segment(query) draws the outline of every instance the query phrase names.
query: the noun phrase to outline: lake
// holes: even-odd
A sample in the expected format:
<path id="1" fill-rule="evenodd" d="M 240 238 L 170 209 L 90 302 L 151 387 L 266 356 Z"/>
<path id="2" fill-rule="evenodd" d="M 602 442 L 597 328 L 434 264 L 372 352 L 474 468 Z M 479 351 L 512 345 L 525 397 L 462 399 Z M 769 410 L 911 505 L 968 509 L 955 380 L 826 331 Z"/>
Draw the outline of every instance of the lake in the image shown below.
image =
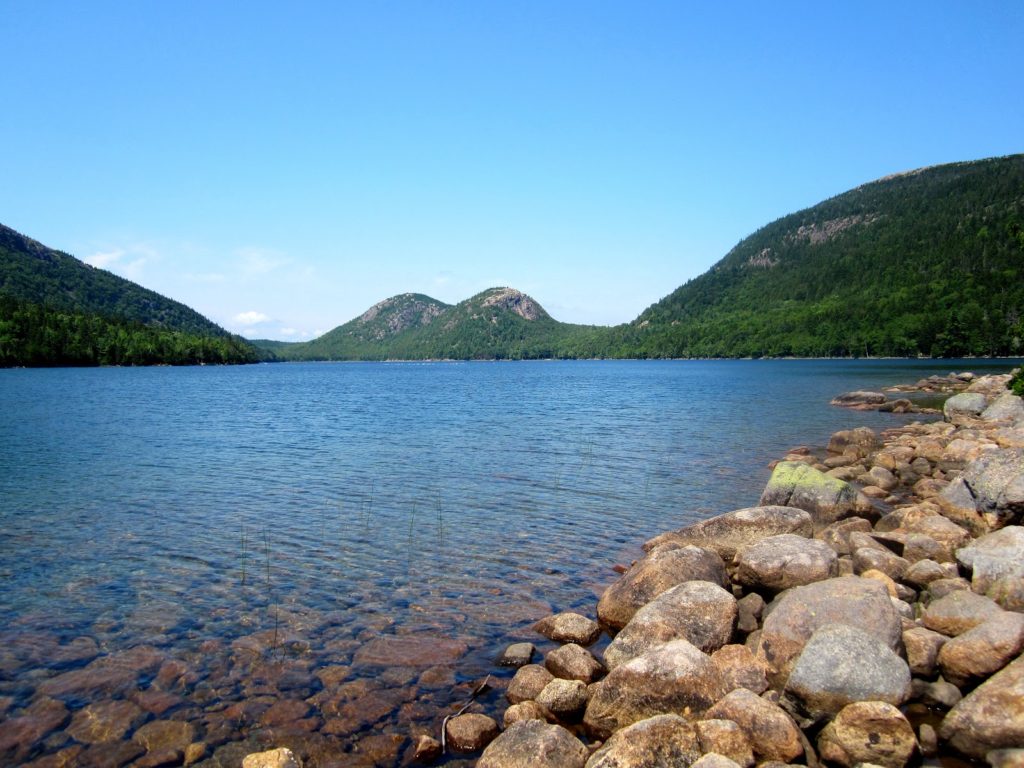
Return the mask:
<path id="1" fill-rule="evenodd" d="M 41 723 L 38 738 L 13 745 L 0 738 L 0 762 L 24 763 L 57 752 L 86 764 L 124 764 L 139 756 L 131 735 L 154 721 L 182 723 L 169 749 L 204 742 L 205 765 L 234 765 L 261 745 L 294 744 L 317 765 L 396 765 L 407 757 L 410 733 L 431 731 L 490 672 L 495 688 L 479 704 L 500 719 L 503 673 L 493 659 L 513 639 L 535 640 L 529 624 L 551 610 L 576 610 L 593 617 L 597 596 L 648 537 L 705 517 L 756 503 L 769 474 L 767 464 L 795 445 L 823 446 L 834 430 L 864 425 L 883 430 L 914 417 L 833 409 L 827 401 L 840 391 L 881 387 L 951 370 L 1009 371 L 1009 361 L 749 361 L 301 364 L 192 368 L 0 370 L 0 717 Z"/>

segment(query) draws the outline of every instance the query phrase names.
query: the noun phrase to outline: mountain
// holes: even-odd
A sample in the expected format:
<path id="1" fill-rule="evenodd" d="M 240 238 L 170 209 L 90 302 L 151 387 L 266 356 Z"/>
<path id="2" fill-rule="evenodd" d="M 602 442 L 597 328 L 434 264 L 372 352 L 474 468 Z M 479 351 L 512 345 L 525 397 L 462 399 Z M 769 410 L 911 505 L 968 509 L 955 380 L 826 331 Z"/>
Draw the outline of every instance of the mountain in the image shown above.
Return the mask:
<path id="1" fill-rule="evenodd" d="M 0 365 L 188 364 L 209 362 L 224 363 L 256 362 L 261 354 L 243 339 L 236 337 L 185 305 L 46 246 L 0 224 Z"/>
<path id="2" fill-rule="evenodd" d="M 742 356 L 906 356 L 1016 355 L 1024 352 L 1024 154 L 932 167 L 886 177 L 774 221 L 738 243 L 722 260 L 651 307 L 620 333 L 623 344 L 642 357 Z"/>
<path id="3" fill-rule="evenodd" d="M 517 290 L 505 287 L 489 289 L 453 306 L 421 294 L 402 294 L 376 304 L 359 317 L 310 342 L 282 346 L 265 344 L 283 359 L 304 360 L 465 359 L 517 359 L 579 356 L 573 349 L 584 345 L 603 329 L 561 323 L 555 320 L 531 297 Z"/>

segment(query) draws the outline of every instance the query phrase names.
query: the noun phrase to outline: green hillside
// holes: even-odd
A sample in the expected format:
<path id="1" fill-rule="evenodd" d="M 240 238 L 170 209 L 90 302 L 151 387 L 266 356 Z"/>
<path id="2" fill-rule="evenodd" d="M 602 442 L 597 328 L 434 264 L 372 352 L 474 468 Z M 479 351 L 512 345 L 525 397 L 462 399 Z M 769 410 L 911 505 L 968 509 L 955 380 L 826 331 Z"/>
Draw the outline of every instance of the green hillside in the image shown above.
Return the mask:
<path id="1" fill-rule="evenodd" d="M 603 348 L 604 329 L 561 323 L 555 320 L 532 298 L 511 288 L 492 288 L 453 306 L 420 294 L 403 294 L 381 302 L 359 317 L 310 342 L 287 345 L 266 344 L 281 359 L 296 360 L 477 359 L 521 359 L 582 356 L 581 350 Z M 602 337 L 600 344 L 593 340 Z"/>
<path id="2" fill-rule="evenodd" d="M 243 339 L 232 335 L 185 305 L 47 247 L 0 224 L 0 366 L 200 364 L 257 362 L 261 354 Z"/>
<path id="3" fill-rule="evenodd" d="M 892 176 L 864 185 L 805 210 L 781 218 L 744 239 L 707 273 L 689 282 L 650 308 L 620 334 L 620 340 L 639 356 L 660 357 L 719 356 L 911 356 L 1013 355 L 1024 353 L 1024 154 L 1008 157 L 939 166 Z"/>

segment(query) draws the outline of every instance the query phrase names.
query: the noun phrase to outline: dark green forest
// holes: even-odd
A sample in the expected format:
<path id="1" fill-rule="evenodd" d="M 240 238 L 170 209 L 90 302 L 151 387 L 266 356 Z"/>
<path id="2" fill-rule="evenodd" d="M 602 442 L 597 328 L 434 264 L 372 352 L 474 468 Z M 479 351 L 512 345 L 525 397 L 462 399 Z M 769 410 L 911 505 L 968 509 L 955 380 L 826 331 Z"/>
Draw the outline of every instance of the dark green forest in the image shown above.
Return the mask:
<path id="1" fill-rule="evenodd" d="M 0 366 L 181 365 L 215 363 L 250 363 L 269 357 L 241 338 L 232 335 L 187 306 L 45 246 L 6 227 L 0 225 Z"/>
<path id="2" fill-rule="evenodd" d="M 59 310 L 0 295 L 0 366 L 49 367 L 53 366 L 233 364 L 258 362 L 261 356 L 252 346 L 232 335 L 211 336 L 153 327 L 114 318 Z"/>
<path id="3" fill-rule="evenodd" d="M 870 183 L 768 225 L 742 241 L 714 267 L 645 311 L 624 333 L 641 357 L 753 356 L 913 356 L 1018 355 L 1024 351 L 1024 155 L 935 167 Z"/>

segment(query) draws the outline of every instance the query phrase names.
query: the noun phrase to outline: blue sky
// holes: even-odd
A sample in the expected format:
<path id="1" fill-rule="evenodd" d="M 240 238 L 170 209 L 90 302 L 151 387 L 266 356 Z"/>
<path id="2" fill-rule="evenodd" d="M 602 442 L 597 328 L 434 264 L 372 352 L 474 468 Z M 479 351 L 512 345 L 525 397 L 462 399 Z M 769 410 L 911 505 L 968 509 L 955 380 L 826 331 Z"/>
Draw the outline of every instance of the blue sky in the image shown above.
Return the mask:
<path id="1" fill-rule="evenodd" d="M 493 285 L 509 285 L 530 293 L 561 321 L 604 324 L 624 323 L 687 280 L 704 272 L 742 238 L 771 220 L 883 175 L 916 167 L 1024 151 L 1024 3 L 910 2 L 805 3 L 575 2 L 190 2 L 0 0 L 4 52 L 0 75 L 0 223 L 187 303 L 229 329 L 252 336 L 299 340 L 346 322 L 380 299 L 413 290 L 453 303 Z"/>

